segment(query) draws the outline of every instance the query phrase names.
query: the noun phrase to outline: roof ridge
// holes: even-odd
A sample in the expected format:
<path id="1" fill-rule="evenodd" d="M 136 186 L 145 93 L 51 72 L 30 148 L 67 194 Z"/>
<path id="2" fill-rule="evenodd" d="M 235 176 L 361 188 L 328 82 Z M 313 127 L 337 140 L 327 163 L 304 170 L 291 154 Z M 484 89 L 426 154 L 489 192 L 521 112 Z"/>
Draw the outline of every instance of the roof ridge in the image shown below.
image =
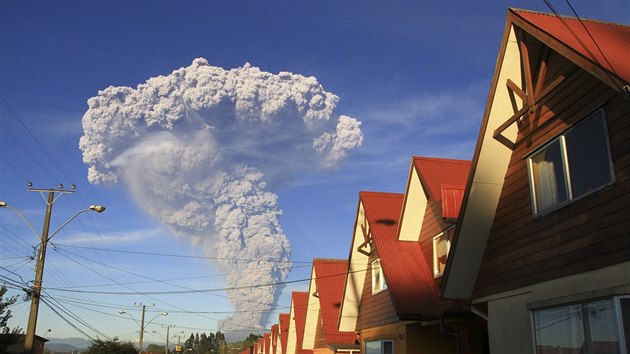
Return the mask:
<path id="1" fill-rule="evenodd" d="M 404 193 L 387 192 L 369 191 L 360 191 L 359 194 L 362 195 L 368 194 L 373 195 L 385 196 L 390 197 L 397 197 L 404 196 Z"/>
<path id="2" fill-rule="evenodd" d="M 333 258 L 315 258 L 314 257 L 313 262 L 323 262 L 321 261 L 328 262 L 335 262 L 339 263 L 343 262 L 347 263 L 348 261 L 347 259 Z"/>
<path id="3" fill-rule="evenodd" d="M 439 161 L 444 161 L 460 163 L 471 163 L 471 160 L 462 159 L 446 158 L 433 157 L 417 156 L 412 156 L 413 161 L 414 160 L 420 160 Z"/>
<path id="4" fill-rule="evenodd" d="M 578 21 L 586 21 L 599 24 L 630 29 L 630 25 L 621 24 L 621 23 L 600 20 L 580 17 L 579 20 L 576 16 L 562 15 L 558 15 L 563 19 Z M 543 15 L 555 18 L 557 18 L 556 14 L 550 13 L 537 11 L 526 9 L 514 8 L 510 7 L 509 10 L 516 14 L 522 12 L 540 15 Z"/>

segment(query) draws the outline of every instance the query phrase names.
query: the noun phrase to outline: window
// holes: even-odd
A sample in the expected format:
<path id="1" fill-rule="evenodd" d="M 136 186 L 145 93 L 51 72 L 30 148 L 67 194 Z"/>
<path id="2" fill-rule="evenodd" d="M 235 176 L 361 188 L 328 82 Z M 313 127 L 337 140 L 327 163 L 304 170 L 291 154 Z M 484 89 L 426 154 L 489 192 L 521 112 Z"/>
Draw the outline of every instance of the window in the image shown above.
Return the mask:
<path id="1" fill-rule="evenodd" d="M 530 155 L 527 160 L 532 200 L 533 214 L 540 214 L 552 210 L 573 200 L 592 193 L 613 183 L 613 177 L 612 160 L 608 140 L 604 110 L 599 109 L 577 124 Z"/>
<path id="2" fill-rule="evenodd" d="M 387 289 L 387 285 L 384 277 L 382 268 L 380 263 L 380 259 L 377 259 L 372 262 L 371 266 L 372 274 L 372 294 L 377 293 Z"/>
<path id="3" fill-rule="evenodd" d="M 609 354 L 626 353 L 630 318 L 630 297 L 618 297 L 533 311 L 533 322 L 536 354 L 569 353 L 605 353 Z"/>
<path id="4" fill-rule="evenodd" d="M 393 341 L 391 340 L 377 340 L 373 341 L 365 341 L 365 354 L 394 354 Z"/>
<path id="5" fill-rule="evenodd" d="M 442 275 L 446 266 L 447 258 L 450 249 L 452 238 L 454 234 L 454 226 L 453 226 L 433 238 L 433 267 L 434 277 L 438 277 Z"/>

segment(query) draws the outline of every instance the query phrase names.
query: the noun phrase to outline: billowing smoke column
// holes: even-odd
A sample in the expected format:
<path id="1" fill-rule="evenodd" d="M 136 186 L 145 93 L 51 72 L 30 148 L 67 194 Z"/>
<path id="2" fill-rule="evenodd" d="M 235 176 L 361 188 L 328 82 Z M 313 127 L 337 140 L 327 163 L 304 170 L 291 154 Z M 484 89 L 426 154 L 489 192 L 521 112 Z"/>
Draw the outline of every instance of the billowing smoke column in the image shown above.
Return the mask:
<path id="1" fill-rule="evenodd" d="M 89 108 L 83 117 L 84 136 L 79 140 L 84 162 L 89 165 L 88 178 L 91 183 L 114 183 L 122 181 L 139 204 L 179 237 L 187 237 L 203 245 L 206 255 L 218 258 L 217 264 L 228 271 L 227 288 L 277 283 L 286 279 L 290 263 L 290 245 L 279 223 L 280 210 L 274 189 L 288 183 L 298 169 L 335 166 L 350 150 L 361 145 L 363 140 L 359 121 L 351 117 L 334 115 L 338 97 L 324 90 L 315 78 L 283 72 L 274 75 L 247 64 L 240 68 L 229 70 L 208 65 L 207 60 L 198 58 L 188 67 L 179 69 L 167 76 L 153 77 L 135 89 L 128 87 L 109 87 L 87 101 Z M 271 308 L 280 293 L 282 285 L 227 290 L 236 313 L 219 324 L 220 330 L 229 333 L 240 328 L 258 327 L 266 323 L 265 311 Z"/>

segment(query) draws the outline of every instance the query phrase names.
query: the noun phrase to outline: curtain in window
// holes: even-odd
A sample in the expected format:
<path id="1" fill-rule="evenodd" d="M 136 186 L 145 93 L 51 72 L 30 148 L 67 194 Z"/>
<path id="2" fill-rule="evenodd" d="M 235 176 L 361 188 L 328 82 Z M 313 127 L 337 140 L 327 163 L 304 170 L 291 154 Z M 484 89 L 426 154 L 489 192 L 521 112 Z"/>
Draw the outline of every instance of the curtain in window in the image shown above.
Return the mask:
<path id="1" fill-rule="evenodd" d="M 559 140 L 550 145 L 544 150 L 535 155 L 531 158 L 534 176 L 534 182 L 537 212 L 541 212 L 567 200 L 567 190 L 565 186 L 565 177 L 561 147 Z"/>
<path id="2" fill-rule="evenodd" d="M 554 162 L 542 160 L 536 164 L 538 172 L 538 178 L 537 193 L 536 197 L 539 211 L 545 210 L 559 203 L 558 193 L 558 189 L 556 181 L 556 176 Z"/>

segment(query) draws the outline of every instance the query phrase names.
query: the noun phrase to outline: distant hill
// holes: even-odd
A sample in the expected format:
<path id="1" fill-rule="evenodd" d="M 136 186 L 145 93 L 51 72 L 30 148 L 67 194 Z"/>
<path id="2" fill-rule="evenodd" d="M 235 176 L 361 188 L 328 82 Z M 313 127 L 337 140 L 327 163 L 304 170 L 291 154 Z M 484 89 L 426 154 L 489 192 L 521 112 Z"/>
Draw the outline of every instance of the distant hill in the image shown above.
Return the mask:
<path id="1" fill-rule="evenodd" d="M 88 340 L 83 338 L 48 338 L 49 340 L 45 345 L 45 349 L 53 353 L 76 353 L 79 351 L 87 349 L 92 343 Z"/>

